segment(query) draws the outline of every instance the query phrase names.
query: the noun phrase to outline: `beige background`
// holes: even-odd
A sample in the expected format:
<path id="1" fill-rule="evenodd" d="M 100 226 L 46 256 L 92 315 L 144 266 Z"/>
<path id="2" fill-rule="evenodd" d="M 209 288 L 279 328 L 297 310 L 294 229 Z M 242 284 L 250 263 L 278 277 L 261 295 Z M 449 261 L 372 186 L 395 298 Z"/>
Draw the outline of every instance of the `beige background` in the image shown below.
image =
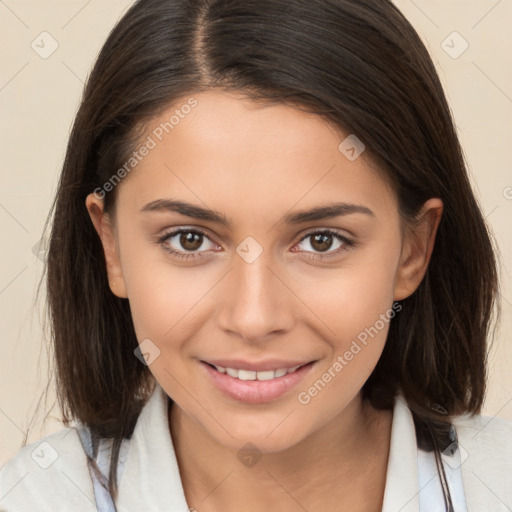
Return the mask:
<path id="1" fill-rule="evenodd" d="M 41 308 L 34 305 L 36 287 L 42 271 L 42 263 L 37 256 L 37 246 L 56 186 L 72 121 L 76 111 L 84 82 L 99 50 L 110 30 L 132 2 L 127 0 L 0 0 L 0 43 L 2 47 L 0 73 L 1 156 L 0 161 L 0 340 L 3 356 L 0 361 L 0 465 L 17 451 L 47 380 L 47 358 L 40 321 Z M 512 236 L 510 219 L 512 215 L 512 167 L 510 155 L 512 136 L 512 1 L 505 0 L 395 0 L 398 6 L 419 32 L 433 56 L 453 111 L 476 191 L 501 251 L 503 317 L 497 341 L 490 355 L 489 390 L 483 414 L 512 419 L 512 346 L 510 332 L 512 328 Z M 29 442 L 62 427 L 55 419 L 60 411 L 55 408 L 44 428 L 39 414 Z M 58 44 L 56 51 L 45 59 L 39 55 L 52 49 L 52 44 Z"/>

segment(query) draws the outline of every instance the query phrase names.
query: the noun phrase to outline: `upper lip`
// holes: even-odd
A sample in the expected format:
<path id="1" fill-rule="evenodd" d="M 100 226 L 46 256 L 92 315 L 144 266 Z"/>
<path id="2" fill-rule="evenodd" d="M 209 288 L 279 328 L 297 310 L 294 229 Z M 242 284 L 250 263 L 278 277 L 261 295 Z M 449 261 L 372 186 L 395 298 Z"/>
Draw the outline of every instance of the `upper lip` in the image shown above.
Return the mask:
<path id="1" fill-rule="evenodd" d="M 253 362 L 240 359 L 216 359 L 214 360 L 204 360 L 202 361 L 218 367 L 228 368 L 251 371 L 266 371 L 282 369 L 288 369 L 305 365 L 314 361 L 312 360 L 303 361 L 293 360 L 288 360 L 268 359 L 264 361 Z"/>

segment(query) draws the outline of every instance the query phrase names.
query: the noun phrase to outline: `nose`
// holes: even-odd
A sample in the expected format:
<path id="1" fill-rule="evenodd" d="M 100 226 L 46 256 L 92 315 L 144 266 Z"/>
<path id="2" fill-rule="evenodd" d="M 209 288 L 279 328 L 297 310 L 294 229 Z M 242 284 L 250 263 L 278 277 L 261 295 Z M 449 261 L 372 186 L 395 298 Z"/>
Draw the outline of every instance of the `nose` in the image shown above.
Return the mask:
<path id="1" fill-rule="evenodd" d="M 283 274 L 270 260 L 265 251 L 254 261 L 249 263 L 237 254 L 234 256 L 233 267 L 224 281 L 224 285 L 219 292 L 222 296 L 222 306 L 218 314 L 219 327 L 225 331 L 239 336 L 249 342 L 267 341 L 274 336 L 281 335 L 292 329 L 294 323 L 293 304 L 294 295 L 288 286 L 287 280 Z"/>

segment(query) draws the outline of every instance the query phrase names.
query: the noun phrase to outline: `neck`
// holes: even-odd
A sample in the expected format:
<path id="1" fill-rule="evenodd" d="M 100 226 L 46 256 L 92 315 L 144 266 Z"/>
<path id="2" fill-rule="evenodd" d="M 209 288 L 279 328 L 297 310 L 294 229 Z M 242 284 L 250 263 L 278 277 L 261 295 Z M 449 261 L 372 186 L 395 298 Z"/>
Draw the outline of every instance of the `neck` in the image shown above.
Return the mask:
<path id="1" fill-rule="evenodd" d="M 261 454 L 261 458 L 254 464 L 242 464 L 235 451 L 220 444 L 176 405 L 172 404 L 169 411 L 169 424 L 186 498 L 189 506 L 201 512 L 242 509 L 248 512 L 266 511 L 276 509 L 287 511 L 336 509 L 341 510 L 380 510 L 384 492 L 391 429 L 392 411 L 377 411 L 367 404 L 357 395 L 340 414 L 299 443 L 283 451 Z"/>

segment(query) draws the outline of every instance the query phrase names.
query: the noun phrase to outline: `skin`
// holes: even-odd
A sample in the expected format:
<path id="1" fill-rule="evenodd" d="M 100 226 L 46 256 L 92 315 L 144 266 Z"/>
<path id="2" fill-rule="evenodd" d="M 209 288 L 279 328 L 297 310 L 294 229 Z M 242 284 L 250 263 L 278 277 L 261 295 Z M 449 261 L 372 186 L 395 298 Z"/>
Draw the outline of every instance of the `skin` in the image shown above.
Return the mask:
<path id="1" fill-rule="evenodd" d="M 169 412 L 169 423 L 188 504 L 201 512 L 242 509 L 248 512 L 322 510 L 380 511 L 384 494 L 392 416 L 392 411 L 377 411 L 361 400 L 361 389 L 382 354 L 389 326 L 385 325 L 351 361 L 306 406 L 298 402 L 297 393 L 306 390 L 330 368 L 364 329 L 372 326 L 396 301 L 408 297 L 418 287 L 428 266 L 443 205 L 440 199 L 432 198 L 424 204 L 414 231 L 402 223 L 395 194 L 364 152 L 352 163 L 337 148 L 348 134 L 319 117 L 284 105 L 262 106 L 233 93 L 210 91 L 195 95 L 198 104 L 119 185 L 114 218 L 103 213 L 103 201 L 91 193 L 85 204 L 103 244 L 112 294 L 129 299 L 138 341 L 150 339 L 161 352 L 148 368 L 174 402 Z M 223 395 L 210 381 L 199 360 L 236 357 L 253 361 L 271 358 L 317 361 L 303 382 L 277 399 L 263 404 L 248 404 Z M 230 228 L 170 211 L 140 212 L 151 201 L 173 198 L 221 212 L 233 223 Z M 204 256 L 183 260 L 169 254 L 157 240 L 175 228 L 201 228 L 209 238 L 200 238 L 194 253 L 202 252 Z M 339 201 L 368 207 L 374 214 L 355 213 L 293 225 L 283 223 L 284 215 Z M 235 250 L 248 235 L 264 250 L 254 262 L 248 264 Z M 324 250 L 310 235 L 329 228 L 356 243 L 351 247 L 331 236 L 332 245 Z M 251 468 L 242 464 L 236 454 L 249 441 L 263 457 Z M 183 98 L 155 120 L 147 132 L 170 117 Z M 187 254 L 178 236 L 166 240 L 167 246 Z"/>

